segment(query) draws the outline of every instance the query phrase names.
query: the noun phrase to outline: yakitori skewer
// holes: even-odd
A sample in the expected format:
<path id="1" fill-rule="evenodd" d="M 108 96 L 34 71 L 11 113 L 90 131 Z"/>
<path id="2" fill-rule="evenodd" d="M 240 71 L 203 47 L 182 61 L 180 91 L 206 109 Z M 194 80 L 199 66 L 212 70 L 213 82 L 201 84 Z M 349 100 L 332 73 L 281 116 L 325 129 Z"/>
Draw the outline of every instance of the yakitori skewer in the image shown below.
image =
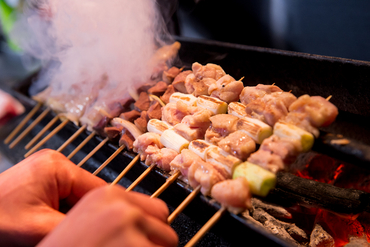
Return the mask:
<path id="1" fill-rule="evenodd" d="M 9 145 L 10 150 L 11 149 L 17 145 L 34 127 L 52 110 L 50 108 L 46 108 L 29 126 Z"/>
<path id="2" fill-rule="evenodd" d="M 56 150 L 59 152 L 61 152 L 71 143 L 85 130 L 87 126 L 85 125 L 83 125 L 66 141 Z"/>
<path id="3" fill-rule="evenodd" d="M 87 142 L 91 140 L 96 134 L 96 132 L 94 131 L 91 133 L 90 133 L 88 137 L 84 139 L 85 140 L 81 142 L 67 157 L 69 159 L 70 159 L 80 150 L 85 146 Z"/>
<path id="4" fill-rule="evenodd" d="M 136 163 L 140 157 L 140 155 L 136 155 L 132 160 L 126 167 L 116 178 L 111 184 L 112 185 L 114 185 L 118 183 L 124 176 Z"/>
<path id="5" fill-rule="evenodd" d="M 186 247 L 191 247 L 195 245 L 210 229 L 214 226 L 226 211 L 226 209 L 225 207 L 221 207 L 212 217 L 193 237 L 185 246 Z"/>
<path id="6" fill-rule="evenodd" d="M 38 102 L 35 106 L 26 116 L 18 125 L 9 135 L 4 141 L 5 144 L 11 143 L 10 142 L 19 132 L 26 124 L 36 113 L 40 108 L 41 108 L 42 104 L 41 102 Z"/>
<path id="7" fill-rule="evenodd" d="M 201 188 L 200 184 L 199 186 L 196 187 L 184 200 L 171 214 L 168 218 L 167 220 L 168 224 L 171 224 L 175 219 L 187 206 L 199 193 Z"/>
<path id="8" fill-rule="evenodd" d="M 80 161 L 80 162 L 76 165 L 80 167 L 81 166 L 89 159 L 103 146 L 109 141 L 109 138 L 108 137 L 106 138 L 95 147 L 84 159 Z"/>
<path id="9" fill-rule="evenodd" d="M 67 119 L 65 119 L 52 131 L 38 143 L 30 150 L 24 155 L 25 158 L 32 154 L 33 153 L 37 150 L 45 143 L 50 139 L 58 132 L 63 128 L 69 123 L 69 120 Z"/>
<path id="10" fill-rule="evenodd" d="M 150 165 L 136 180 L 125 190 L 127 191 L 131 191 L 133 189 L 146 177 L 156 166 L 157 165 L 154 164 Z"/>
<path id="11" fill-rule="evenodd" d="M 156 192 L 151 195 L 151 198 L 156 198 L 169 187 L 172 183 L 176 181 L 176 180 L 181 174 L 181 173 L 178 169 L 176 172 L 166 179 L 166 181 Z"/>
<path id="12" fill-rule="evenodd" d="M 59 119 L 59 115 L 56 115 L 41 131 L 28 143 L 25 147 L 26 150 L 30 149 L 35 143 L 35 142 L 39 140 L 43 134 L 53 126 Z"/>
<path id="13" fill-rule="evenodd" d="M 122 152 L 125 147 L 126 146 L 122 145 L 105 161 L 97 170 L 94 171 L 93 175 L 96 175 L 112 161 L 118 154 Z"/>

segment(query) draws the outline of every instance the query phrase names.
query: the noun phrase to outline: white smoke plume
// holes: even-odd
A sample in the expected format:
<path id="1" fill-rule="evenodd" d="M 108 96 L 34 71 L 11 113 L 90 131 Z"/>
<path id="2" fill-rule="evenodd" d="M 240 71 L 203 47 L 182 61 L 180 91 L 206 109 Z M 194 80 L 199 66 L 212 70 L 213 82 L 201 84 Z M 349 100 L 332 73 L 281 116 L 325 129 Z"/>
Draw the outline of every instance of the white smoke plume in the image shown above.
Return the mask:
<path id="1" fill-rule="evenodd" d="M 33 1 L 29 3 L 22 18 L 16 26 L 13 32 L 13 38 L 17 40 L 24 51 L 41 60 L 43 64 L 43 69 L 37 81 L 30 89 L 31 96 L 47 86 L 52 89 L 51 95 L 73 95 L 79 98 L 82 84 L 84 93 L 88 95 L 104 78 L 105 82 L 104 88 L 98 91 L 99 97 L 106 98 L 108 93 L 111 100 L 115 97 L 124 97 L 130 87 L 137 87 L 141 84 L 147 83 L 156 64 L 149 63 L 153 54 L 158 48 L 171 42 L 155 0 L 49 0 Z M 163 41 L 162 37 L 166 38 L 168 42 Z"/>

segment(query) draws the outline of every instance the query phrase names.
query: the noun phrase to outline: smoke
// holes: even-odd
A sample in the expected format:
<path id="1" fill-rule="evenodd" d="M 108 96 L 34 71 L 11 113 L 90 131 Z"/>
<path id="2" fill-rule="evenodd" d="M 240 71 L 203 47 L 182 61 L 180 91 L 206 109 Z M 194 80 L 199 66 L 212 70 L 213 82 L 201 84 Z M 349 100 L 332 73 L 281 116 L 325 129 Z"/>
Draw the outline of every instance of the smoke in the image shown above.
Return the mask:
<path id="1" fill-rule="evenodd" d="M 33 95 L 48 86 L 52 88 L 51 95 L 71 95 L 82 90 L 74 90 L 83 82 L 84 89 L 87 94 L 95 87 L 88 85 L 100 82 L 101 78 L 107 79 L 104 88 L 110 91 L 114 90 L 116 94 L 125 93 L 129 87 L 136 87 L 141 83 L 145 83 L 151 75 L 153 64 L 148 63 L 155 50 L 167 43 L 161 37 L 168 37 L 164 23 L 154 0 L 65 0 L 51 0 L 37 1 L 30 2 L 24 12 L 23 16 L 17 24 L 12 34 L 25 53 L 38 58 L 43 64 L 43 68 L 38 79 L 30 88 L 30 95 Z M 104 90 L 98 93 L 103 94 Z"/>

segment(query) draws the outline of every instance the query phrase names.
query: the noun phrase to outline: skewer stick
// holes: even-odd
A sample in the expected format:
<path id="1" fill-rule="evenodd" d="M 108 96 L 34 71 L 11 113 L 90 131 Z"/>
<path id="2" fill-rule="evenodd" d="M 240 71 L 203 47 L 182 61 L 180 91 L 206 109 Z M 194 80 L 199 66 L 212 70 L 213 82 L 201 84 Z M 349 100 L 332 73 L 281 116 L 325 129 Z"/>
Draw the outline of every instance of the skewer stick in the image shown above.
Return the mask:
<path id="1" fill-rule="evenodd" d="M 103 146 L 107 141 L 108 143 L 109 138 L 108 137 L 106 138 L 97 146 L 82 160 L 76 165 L 79 167 L 80 167 L 89 159 Z"/>
<path id="2" fill-rule="evenodd" d="M 66 119 L 61 123 L 52 131 L 43 139 L 37 144 L 28 152 L 24 155 L 25 158 L 32 154 L 33 153 L 38 149 L 45 143 L 50 139 L 58 132 L 64 127 L 68 124 L 69 120 L 70 119 Z"/>
<path id="3" fill-rule="evenodd" d="M 326 100 L 329 101 L 332 97 L 332 95 L 331 95 L 327 97 Z"/>
<path id="4" fill-rule="evenodd" d="M 139 153 L 126 167 L 116 178 L 110 185 L 114 185 L 118 183 L 122 178 L 135 164 L 138 160 L 140 156 Z"/>
<path id="5" fill-rule="evenodd" d="M 57 116 L 56 116 L 39 132 L 25 147 L 26 151 L 27 150 L 32 146 L 33 146 L 35 142 L 41 138 L 41 136 L 57 122 L 59 118 L 58 114 Z"/>
<path id="6" fill-rule="evenodd" d="M 125 147 L 125 145 L 123 145 L 119 147 L 105 162 L 95 171 L 94 171 L 93 175 L 96 175 L 105 167 L 121 152 L 122 152 Z"/>
<path id="7" fill-rule="evenodd" d="M 74 140 L 86 129 L 86 125 L 83 125 L 66 141 L 56 150 L 59 152 L 61 152 Z"/>
<path id="8" fill-rule="evenodd" d="M 135 188 L 152 170 L 156 167 L 156 164 L 154 164 L 150 165 L 136 180 L 125 190 L 128 192 Z"/>
<path id="9" fill-rule="evenodd" d="M 167 220 L 168 224 L 171 224 L 174 220 L 186 207 L 198 194 L 200 191 L 201 187 L 200 185 L 196 187 L 186 198 L 172 213 L 168 218 Z"/>
<path id="10" fill-rule="evenodd" d="M 151 198 L 156 198 L 164 191 L 168 188 L 168 186 L 172 184 L 181 174 L 181 173 L 178 169 L 175 173 L 168 178 L 167 179 L 165 183 L 153 194 L 152 194 Z"/>
<path id="11" fill-rule="evenodd" d="M 239 81 L 242 81 L 245 77 L 244 76 L 240 78 Z"/>
<path id="12" fill-rule="evenodd" d="M 40 103 L 39 101 L 38 103 L 26 116 L 18 125 L 9 135 L 4 141 L 4 144 L 8 144 L 15 136 L 33 116 L 39 109 L 42 105 L 41 101 Z"/>
<path id="13" fill-rule="evenodd" d="M 67 157 L 69 159 L 70 159 L 81 149 L 82 149 L 83 146 L 87 144 L 86 143 L 90 140 L 95 136 L 96 132 L 92 132 L 84 141 L 80 143 L 81 144 L 77 146 Z"/>
<path id="14" fill-rule="evenodd" d="M 185 246 L 186 247 L 191 247 L 195 245 L 209 230 L 210 229 L 213 227 L 226 211 L 226 209 L 225 207 L 221 207 L 212 217 L 193 237 Z"/>
<path id="15" fill-rule="evenodd" d="M 46 108 L 29 126 L 9 145 L 10 150 L 11 149 L 17 145 L 34 127 L 52 110 L 50 108 Z"/>

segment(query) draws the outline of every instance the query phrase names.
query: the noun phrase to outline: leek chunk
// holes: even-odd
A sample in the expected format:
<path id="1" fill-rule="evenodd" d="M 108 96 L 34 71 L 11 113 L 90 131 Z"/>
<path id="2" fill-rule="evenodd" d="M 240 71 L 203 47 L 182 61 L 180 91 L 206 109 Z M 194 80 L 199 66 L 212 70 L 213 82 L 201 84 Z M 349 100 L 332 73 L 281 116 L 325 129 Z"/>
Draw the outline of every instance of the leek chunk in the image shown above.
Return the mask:
<path id="1" fill-rule="evenodd" d="M 276 184 L 276 175 L 273 173 L 259 166 L 249 162 L 244 162 L 236 167 L 233 174 L 233 179 L 236 179 L 238 177 L 245 177 L 248 181 L 250 189 L 252 194 L 265 197 L 268 194 L 270 190 L 274 188 Z"/>

